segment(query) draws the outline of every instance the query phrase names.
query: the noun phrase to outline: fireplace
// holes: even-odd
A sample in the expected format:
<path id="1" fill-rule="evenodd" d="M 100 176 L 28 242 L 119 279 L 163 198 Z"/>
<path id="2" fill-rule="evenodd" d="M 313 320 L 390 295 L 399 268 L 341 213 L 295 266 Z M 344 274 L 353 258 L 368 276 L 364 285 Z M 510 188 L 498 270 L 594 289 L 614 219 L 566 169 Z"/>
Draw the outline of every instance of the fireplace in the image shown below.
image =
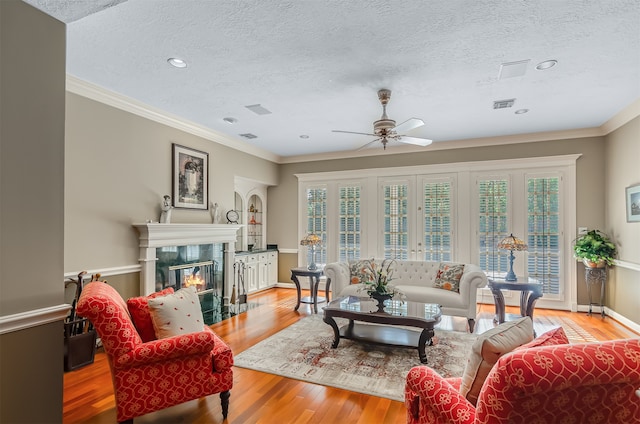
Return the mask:
<path id="1" fill-rule="evenodd" d="M 171 224 L 148 223 L 144 224 L 134 224 L 140 235 L 140 261 L 142 265 L 140 281 L 140 295 L 146 295 L 172 286 L 175 290 L 191 285 L 195 286 L 199 294 L 206 321 L 215 320 L 216 316 L 229 302 L 233 277 L 234 251 L 237 231 L 242 225 L 228 224 Z"/>

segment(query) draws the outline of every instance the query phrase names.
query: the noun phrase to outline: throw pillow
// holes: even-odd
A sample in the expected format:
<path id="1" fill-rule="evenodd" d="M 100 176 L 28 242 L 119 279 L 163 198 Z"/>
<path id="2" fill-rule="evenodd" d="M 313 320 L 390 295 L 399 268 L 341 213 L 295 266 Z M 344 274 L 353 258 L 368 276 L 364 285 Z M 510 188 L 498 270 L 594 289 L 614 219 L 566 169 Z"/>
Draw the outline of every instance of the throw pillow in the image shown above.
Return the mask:
<path id="1" fill-rule="evenodd" d="M 199 332 L 204 330 L 204 321 L 198 296 L 197 291 L 195 286 L 190 286 L 179 290 L 172 294 L 147 300 L 155 332 L 158 338 L 165 338 L 177 335 Z"/>
<path id="2" fill-rule="evenodd" d="M 539 336 L 530 342 L 518 347 L 513 350 L 518 350 L 532 348 L 542 346 L 568 344 L 569 342 L 565 332 L 561 326 L 557 328 L 549 331 Z"/>
<path id="3" fill-rule="evenodd" d="M 527 316 L 514 321 L 506 322 L 481 334 L 472 346 L 472 351 L 465 368 L 459 392 L 470 402 L 475 406 L 482 386 L 491 369 L 500 357 L 512 351 L 517 347 L 533 340 L 533 326 L 531 318 Z"/>
<path id="4" fill-rule="evenodd" d="M 375 259 L 370 260 L 362 260 L 351 262 L 349 262 L 350 276 L 350 284 L 359 284 L 368 282 L 373 280 L 374 276 L 366 270 L 370 270 Z"/>
<path id="5" fill-rule="evenodd" d="M 452 291 L 459 293 L 460 289 L 460 283 L 464 270 L 464 264 L 455 264 L 441 263 L 434 282 L 434 287 Z"/>
<path id="6" fill-rule="evenodd" d="M 143 342 L 148 342 L 156 339 L 156 335 L 154 329 L 148 305 L 148 301 L 149 299 L 174 293 L 173 287 L 168 287 L 161 291 L 145 296 L 134 297 L 127 300 L 127 307 L 135 326 Z"/>

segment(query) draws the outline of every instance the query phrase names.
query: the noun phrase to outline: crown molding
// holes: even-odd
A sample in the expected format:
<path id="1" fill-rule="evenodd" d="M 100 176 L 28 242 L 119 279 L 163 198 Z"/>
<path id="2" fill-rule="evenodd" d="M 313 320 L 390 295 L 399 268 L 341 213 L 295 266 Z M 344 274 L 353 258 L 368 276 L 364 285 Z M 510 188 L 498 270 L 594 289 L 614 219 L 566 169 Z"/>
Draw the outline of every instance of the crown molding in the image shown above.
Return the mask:
<path id="1" fill-rule="evenodd" d="M 633 102 L 606 122 L 600 127 L 605 135 L 607 135 L 623 126 L 640 115 L 640 98 Z"/>
<path id="2" fill-rule="evenodd" d="M 102 87 L 85 81 L 71 75 L 66 74 L 66 90 L 70 92 L 154 121 L 177 129 L 254 156 L 277 163 L 281 160 L 280 156 L 265 150 L 232 138 L 195 123 L 186 120 L 178 116 L 170 114 L 160 109 L 151 106 L 134 99 L 106 89 Z"/>

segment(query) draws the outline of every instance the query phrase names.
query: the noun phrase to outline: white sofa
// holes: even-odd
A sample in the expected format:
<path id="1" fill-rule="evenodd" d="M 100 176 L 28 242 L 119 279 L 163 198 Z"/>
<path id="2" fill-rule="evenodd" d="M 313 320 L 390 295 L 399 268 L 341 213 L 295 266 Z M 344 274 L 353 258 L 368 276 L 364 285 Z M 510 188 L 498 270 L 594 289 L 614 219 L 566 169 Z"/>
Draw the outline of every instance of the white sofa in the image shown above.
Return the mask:
<path id="1" fill-rule="evenodd" d="M 424 303 L 435 303 L 439 304 L 444 315 L 467 317 L 470 333 L 474 330 L 477 306 L 476 299 L 477 289 L 487 286 L 487 276 L 478 265 L 470 264 L 464 264 L 464 271 L 460 281 L 460 289 L 459 293 L 435 287 L 434 284 L 441 262 L 429 261 L 410 261 L 396 260 L 391 283 L 406 296 L 406 300 Z M 327 278 L 327 292 L 330 288 L 334 299 L 351 295 L 358 296 L 367 296 L 361 284 L 350 284 L 350 268 L 347 262 L 328 263 L 323 270 Z"/>

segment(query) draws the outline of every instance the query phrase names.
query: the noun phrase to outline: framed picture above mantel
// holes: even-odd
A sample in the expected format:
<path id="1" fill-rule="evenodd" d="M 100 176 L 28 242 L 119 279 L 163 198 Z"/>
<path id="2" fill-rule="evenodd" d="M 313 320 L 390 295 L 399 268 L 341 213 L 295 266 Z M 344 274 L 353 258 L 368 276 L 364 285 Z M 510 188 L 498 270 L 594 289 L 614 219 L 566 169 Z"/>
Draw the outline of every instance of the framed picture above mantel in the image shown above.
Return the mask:
<path id="1" fill-rule="evenodd" d="M 208 210 L 208 174 L 209 168 L 208 153 L 182 146 L 174 143 L 172 146 L 172 164 L 173 205 L 177 208 L 182 208 Z"/>
<path id="2" fill-rule="evenodd" d="M 626 188 L 626 212 L 627 222 L 640 222 L 640 184 L 632 186 Z"/>

